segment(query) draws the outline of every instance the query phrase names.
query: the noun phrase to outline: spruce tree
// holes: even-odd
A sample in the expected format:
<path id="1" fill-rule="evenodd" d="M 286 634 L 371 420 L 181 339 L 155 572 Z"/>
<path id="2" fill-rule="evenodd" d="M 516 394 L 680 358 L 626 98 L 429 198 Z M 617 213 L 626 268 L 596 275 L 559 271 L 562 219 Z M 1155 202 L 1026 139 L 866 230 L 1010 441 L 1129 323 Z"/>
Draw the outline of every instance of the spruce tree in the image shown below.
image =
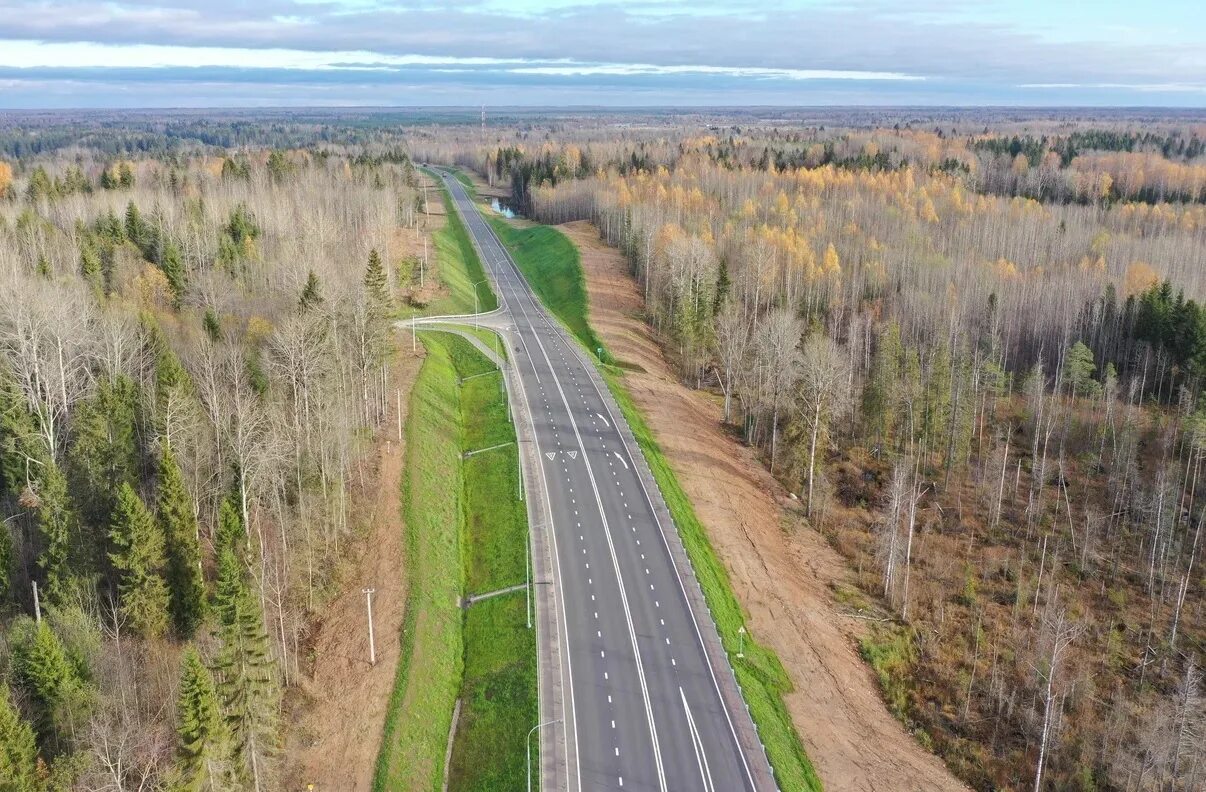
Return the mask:
<path id="1" fill-rule="evenodd" d="M 384 316 L 388 314 L 390 305 L 390 298 L 387 278 L 378 250 L 374 249 L 370 251 L 368 264 L 364 279 L 365 290 L 374 313 L 378 316 Z"/>
<path id="2" fill-rule="evenodd" d="M 87 239 L 81 244 L 80 259 L 80 274 L 92 285 L 99 287 L 102 274 L 102 264 L 100 255 L 94 243 Z"/>
<path id="3" fill-rule="evenodd" d="M 117 487 L 124 483 L 135 483 L 138 479 L 140 456 L 137 427 L 140 404 L 140 387 L 127 376 L 121 375 L 112 380 L 102 379 L 94 396 L 80 403 L 73 413 L 72 440 L 67 457 L 67 471 L 70 475 L 73 494 L 81 505 L 81 516 L 92 525 L 105 525 L 110 521 Z"/>
<path id="4" fill-rule="evenodd" d="M 73 663 L 59 638 L 51 629 L 45 619 L 36 623 L 27 617 L 19 617 L 9 628 L 9 642 L 11 647 L 13 680 L 27 695 L 33 711 L 34 726 L 43 746 L 56 746 L 79 725 L 85 722 L 90 708 L 91 694 L 80 675 L 80 669 Z"/>
<path id="5" fill-rule="evenodd" d="M 127 206 L 125 217 L 125 225 L 124 229 L 126 238 L 141 250 L 145 244 L 147 226 L 143 220 L 136 204 L 131 200 Z"/>
<path id="6" fill-rule="evenodd" d="M 212 676 L 201 660 L 196 650 L 191 647 L 184 653 L 182 675 L 178 700 L 177 731 L 178 743 L 175 773 L 177 778 L 173 788 L 193 792 L 226 790 L 234 786 L 230 777 L 230 746 L 229 735 L 222 717 L 217 693 Z"/>
<path id="7" fill-rule="evenodd" d="M 246 541 L 246 532 L 243 526 L 239 510 L 233 495 L 224 499 L 220 506 L 218 524 L 215 536 L 215 542 L 217 549 L 228 548 L 237 554 L 237 549 L 240 543 Z"/>
<path id="8" fill-rule="evenodd" d="M 234 622 L 236 614 L 236 605 L 245 585 L 243 567 L 235 551 L 227 546 L 219 546 L 217 553 L 217 576 L 214 594 L 213 609 L 217 616 L 221 625 L 228 625 Z"/>
<path id="9" fill-rule="evenodd" d="M 66 478 L 53 462 L 48 462 L 43 465 L 36 498 L 37 518 L 41 548 L 38 558 L 38 564 L 45 577 L 45 589 L 48 600 L 55 601 L 66 594 L 74 576 L 86 574 L 85 561 L 80 559 L 74 566 L 71 558 L 89 557 L 88 548 L 73 547 L 73 538 L 80 535 L 78 515 L 69 496 Z"/>
<path id="10" fill-rule="evenodd" d="M 174 300 L 178 307 L 183 296 L 185 288 L 185 278 L 184 267 L 179 250 L 173 242 L 166 242 L 163 247 L 159 263 L 160 268 L 164 274 L 173 293 Z"/>
<path id="11" fill-rule="evenodd" d="M 309 270 L 307 280 L 299 299 L 299 308 L 303 313 L 322 304 L 323 300 L 319 280 L 313 270 Z"/>
<path id="12" fill-rule="evenodd" d="M 145 637 L 152 638 L 162 636 L 168 625 L 169 592 L 163 574 L 165 563 L 164 535 L 140 498 L 129 484 L 125 482 L 119 489 L 110 532 L 110 538 L 114 547 L 110 559 L 119 576 L 118 586 L 122 610 L 135 630 Z"/>
<path id="13" fill-rule="evenodd" d="M 33 731 L 29 724 L 25 723 L 12 702 L 9 690 L 5 687 L 0 692 L 0 790 L 7 792 L 37 792 L 45 788 L 38 776 L 38 762 L 37 749 Z"/>
<path id="14" fill-rule="evenodd" d="M 272 751 L 276 739 L 278 704 L 278 689 L 261 611 L 258 603 L 247 585 L 241 584 L 232 592 L 233 596 L 219 631 L 222 646 L 216 667 L 225 721 L 232 738 L 232 759 L 241 778 L 258 782 L 264 760 Z"/>
<path id="15" fill-rule="evenodd" d="M 218 342 L 221 338 L 222 332 L 220 319 L 215 311 L 211 308 L 207 308 L 203 317 L 203 327 L 209 339 L 213 342 Z"/>
<path id="16" fill-rule="evenodd" d="M 161 450 L 159 469 L 159 490 L 157 504 L 158 519 L 167 547 L 167 580 L 171 595 L 171 614 L 176 633 L 183 638 L 191 638 L 204 617 L 205 589 L 201 568 L 201 553 L 197 536 L 197 524 L 190 499 L 179 468 L 169 447 L 165 443 Z"/>

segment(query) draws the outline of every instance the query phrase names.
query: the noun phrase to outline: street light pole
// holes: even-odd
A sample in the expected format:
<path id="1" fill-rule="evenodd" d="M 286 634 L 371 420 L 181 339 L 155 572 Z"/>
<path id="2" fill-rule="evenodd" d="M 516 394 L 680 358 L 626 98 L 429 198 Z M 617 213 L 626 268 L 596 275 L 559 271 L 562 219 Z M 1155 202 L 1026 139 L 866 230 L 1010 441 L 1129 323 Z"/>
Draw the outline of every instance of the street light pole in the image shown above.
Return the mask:
<path id="1" fill-rule="evenodd" d="M 368 628 L 370 647 L 370 664 L 375 666 L 375 645 L 372 610 L 372 595 L 376 590 L 373 588 L 365 588 L 361 590 L 366 596 L 368 619 Z"/>
<path id="2" fill-rule="evenodd" d="M 475 301 L 475 328 L 479 328 L 478 315 L 480 312 L 480 307 L 478 292 L 478 286 L 487 282 L 487 279 L 483 279 L 473 283 L 473 289 Z"/>
<path id="3" fill-rule="evenodd" d="M 744 643 L 744 636 L 746 632 L 745 626 L 740 626 L 738 630 L 739 642 L 739 650 L 736 657 L 740 659 L 744 657 L 743 649 Z"/>
<path id="4" fill-rule="evenodd" d="M 533 732 L 546 726 L 561 722 L 560 718 L 551 720 L 533 727 L 528 733 L 525 739 L 525 744 L 527 763 L 527 792 L 531 792 L 532 787 L 531 780 L 531 771 L 530 738 Z"/>

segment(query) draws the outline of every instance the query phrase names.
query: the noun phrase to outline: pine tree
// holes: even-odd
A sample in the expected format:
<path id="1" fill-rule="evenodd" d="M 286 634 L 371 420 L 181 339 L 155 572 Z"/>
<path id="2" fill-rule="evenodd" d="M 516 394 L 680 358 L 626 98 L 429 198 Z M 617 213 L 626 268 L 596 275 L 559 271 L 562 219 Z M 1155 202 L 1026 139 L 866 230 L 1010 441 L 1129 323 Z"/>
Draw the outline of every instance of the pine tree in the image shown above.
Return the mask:
<path id="1" fill-rule="evenodd" d="M 233 786 L 229 767 L 230 747 L 229 734 L 222 718 L 217 693 L 212 676 L 201 660 L 196 650 L 190 647 L 184 654 L 182 676 L 178 700 L 177 730 L 178 746 L 175 771 L 177 778 L 173 788 L 195 792 L 227 790 Z"/>
<path id="2" fill-rule="evenodd" d="M 323 303 L 323 299 L 319 280 L 313 270 L 309 270 L 308 277 L 306 283 L 299 299 L 299 309 L 304 312 L 319 306 Z"/>
<path id="3" fill-rule="evenodd" d="M 390 299 L 387 277 L 378 251 L 374 249 L 370 251 L 368 264 L 364 279 L 364 286 L 374 313 L 378 316 L 389 315 Z"/>
<path id="4" fill-rule="evenodd" d="M 1094 397 L 1100 393 L 1101 385 L 1093 378 L 1096 368 L 1093 352 L 1081 341 L 1077 341 L 1067 352 L 1064 363 L 1064 374 L 1071 392 L 1073 396 Z"/>
<path id="5" fill-rule="evenodd" d="M 163 534 L 141 499 L 129 484 L 125 482 L 119 489 L 109 536 L 116 550 L 109 557 L 119 576 L 118 588 L 120 593 L 122 610 L 135 630 L 147 638 L 159 637 L 165 632 L 168 622 L 169 593 L 163 574 L 165 563 Z"/>
<path id="6" fill-rule="evenodd" d="M 159 490 L 157 504 L 158 519 L 167 547 L 167 580 L 171 595 L 172 622 L 178 636 L 190 639 L 204 617 L 205 589 L 201 568 L 201 555 L 197 533 L 197 525 L 191 502 L 179 468 L 169 447 L 164 445 L 161 450 L 159 469 Z"/>
<path id="7" fill-rule="evenodd" d="M 0 790 L 7 792 L 37 792 L 45 788 L 38 777 L 38 760 L 36 744 L 32 728 L 20 718 L 20 714 L 12 703 L 9 690 L 5 687 L 0 693 Z"/>

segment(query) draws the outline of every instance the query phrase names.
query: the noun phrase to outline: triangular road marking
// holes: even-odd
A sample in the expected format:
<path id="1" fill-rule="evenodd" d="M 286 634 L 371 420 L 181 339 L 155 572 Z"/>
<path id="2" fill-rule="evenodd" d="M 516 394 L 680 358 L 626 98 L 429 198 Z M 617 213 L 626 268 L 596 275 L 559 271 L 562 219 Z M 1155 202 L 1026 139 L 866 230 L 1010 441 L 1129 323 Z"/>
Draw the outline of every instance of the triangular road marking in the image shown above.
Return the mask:
<path id="1" fill-rule="evenodd" d="M 545 455 L 549 460 L 553 460 L 556 456 L 556 452 L 546 452 Z"/>
<path id="2" fill-rule="evenodd" d="M 577 450 L 571 450 L 566 452 L 570 458 L 571 459 L 576 459 L 577 454 Z"/>

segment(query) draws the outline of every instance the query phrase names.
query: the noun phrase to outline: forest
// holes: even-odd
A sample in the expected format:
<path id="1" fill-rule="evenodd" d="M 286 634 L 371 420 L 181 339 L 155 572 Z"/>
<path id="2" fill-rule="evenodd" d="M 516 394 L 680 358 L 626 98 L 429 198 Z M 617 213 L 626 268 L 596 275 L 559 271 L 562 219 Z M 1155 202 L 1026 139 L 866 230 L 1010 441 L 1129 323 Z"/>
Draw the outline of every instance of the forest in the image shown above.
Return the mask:
<path id="1" fill-rule="evenodd" d="M 1206 640 L 1202 526 L 1206 519 L 1206 122 L 1197 117 L 1129 118 L 1120 113 L 701 111 L 672 113 L 501 113 L 479 128 L 477 113 L 129 114 L 10 118 L 0 125 L 0 756 L 12 790 L 281 789 L 288 774 L 282 748 L 298 686 L 308 671 L 310 633 L 332 595 L 361 521 L 358 496 L 373 487 L 371 452 L 393 399 L 394 319 L 439 303 L 425 286 L 428 199 L 417 163 L 456 164 L 511 192 L 513 206 L 541 223 L 587 220 L 626 257 L 650 323 L 683 383 L 714 396 L 726 425 L 798 499 L 801 512 L 854 569 L 859 590 L 834 593 L 870 624 L 860 650 L 893 715 L 973 789 L 1199 790 L 1206 779 L 1206 695 L 1201 668 Z M 459 246 L 454 228 L 430 252 Z"/>
<path id="2" fill-rule="evenodd" d="M 283 700 L 304 668 L 306 629 L 323 602 L 355 523 L 368 448 L 395 393 L 388 377 L 401 264 L 413 246 L 421 200 L 411 160 L 394 148 L 311 145 L 306 149 L 194 147 L 150 156 L 110 156 L 110 147 L 90 148 L 88 132 L 68 153 L 0 161 L 0 502 L 6 530 L 0 534 L 0 610 L 5 622 L 0 649 L 0 766 L 5 790 L 280 789 Z"/>
<path id="3" fill-rule="evenodd" d="M 722 128 L 609 141 L 571 133 L 449 153 L 511 189 L 516 204 L 544 223 L 590 219 L 606 242 L 622 250 L 644 294 L 647 315 L 685 383 L 717 394 L 726 421 L 800 499 L 808 520 L 856 568 L 861 592 L 843 595 L 880 618 L 862 646 L 891 710 L 975 789 L 1188 790 L 1203 784 L 1206 706 L 1200 667 L 1205 629 L 1202 567 L 1203 353 L 1206 235 L 1202 127 L 1028 125 L 850 129 Z"/>

